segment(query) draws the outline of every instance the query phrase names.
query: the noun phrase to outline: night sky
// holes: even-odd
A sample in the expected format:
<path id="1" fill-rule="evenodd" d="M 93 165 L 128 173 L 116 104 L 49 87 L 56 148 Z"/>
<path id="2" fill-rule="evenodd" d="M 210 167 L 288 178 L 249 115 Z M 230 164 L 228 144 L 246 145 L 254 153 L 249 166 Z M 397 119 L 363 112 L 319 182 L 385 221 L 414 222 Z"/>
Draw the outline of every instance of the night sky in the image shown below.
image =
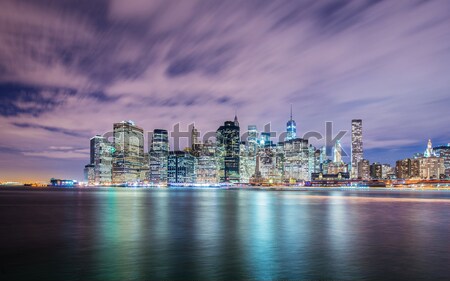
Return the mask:
<path id="1" fill-rule="evenodd" d="M 424 151 L 428 137 L 437 145 L 449 142 L 450 68 L 450 1 L 166 1 L 91 1 L 39 1 L 1 0 L 0 8 L 0 180 L 47 180 L 51 177 L 82 179 L 83 166 L 89 162 L 89 137 L 110 131 L 114 122 L 131 119 L 147 131 L 157 128 L 169 129 L 180 121 L 182 129 L 193 122 L 201 132 L 214 131 L 225 121 L 233 119 L 236 109 L 242 130 L 255 123 L 260 130 L 269 121 L 275 131 L 282 132 L 289 117 L 289 107 L 292 102 L 299 137 L 310 130 L 324 133 L 326 121 L 334 121 L 334 131 L 350 130 L 351 119 L 363 119 L 365 159 L 387 163 Z M 341 142 L 349 153 L 350 133 Z M 313 145 L 322 146 L 323 142 L 312 140 Z"/>

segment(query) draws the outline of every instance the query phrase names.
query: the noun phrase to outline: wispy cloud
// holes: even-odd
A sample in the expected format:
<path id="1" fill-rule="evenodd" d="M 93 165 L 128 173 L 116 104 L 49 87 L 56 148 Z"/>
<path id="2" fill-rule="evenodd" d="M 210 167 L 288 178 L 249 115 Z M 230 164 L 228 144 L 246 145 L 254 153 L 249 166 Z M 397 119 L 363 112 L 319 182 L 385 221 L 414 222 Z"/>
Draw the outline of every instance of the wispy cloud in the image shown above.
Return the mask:
<path id="1" fill-rule="evenodd" d="M 323 130 L 325 121 L 334 121 L 336 130 L 350 129 L 350 119 L 364 118 L 365 148 L 415 146 L 430 138 L 446 142 L 442 129 L 448 125 L 447 103 L 450 86 L 448 76 L 450 61 L 450 4 L 445 1 L 172 1 L 19 1 L 2 1 L 0 12 L 0 127 L 5 133 L 1 145 L 22 151 L 37 149 L 27 155 L 31 160 L 41 154 L 61 156 L 47 147 L 79 147 L 82 142 L 88 147 L 86 136 L 111 130 L 112 122 L 131 118 L 148 130 L 155 128 L 169 128 L 176 122 L 194 123 L 203 131 L 214 130 L 237 109 L 242 125 L 271 123 L 277 132 L 284 129 L 290 103 L 294 103 L 294 113 L 300 135 L 311 130 Z M 74 153 L 81 168 L 83 153 Z M 383 157 L 383 152 L 377 149 L 374 158 Z M 46 164 L 41 158 L 34 163 L 41 165 Z M 81 169 L 73 174 L 81 176 Z M 348 136 L 343 145 L 348 145 Z"/>

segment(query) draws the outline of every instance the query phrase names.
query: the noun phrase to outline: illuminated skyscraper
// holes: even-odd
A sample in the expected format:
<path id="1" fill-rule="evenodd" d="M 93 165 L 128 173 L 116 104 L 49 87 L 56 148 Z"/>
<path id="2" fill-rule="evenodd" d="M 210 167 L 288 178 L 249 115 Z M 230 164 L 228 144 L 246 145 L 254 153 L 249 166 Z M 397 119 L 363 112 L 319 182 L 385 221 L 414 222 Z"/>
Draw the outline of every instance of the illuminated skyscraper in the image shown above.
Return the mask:
<path id="1" fill-rule="evenodd" d="M 200 135 L 197 129 L 193 126 L 191 132 L 191 150 L 195 156 L 196 155 L 197 155 L 201 148 L 201 143 L 199 139 Z"/>
<path id="2" fill-rule="evenodd" d="M 319 173 L 320 171 L 320 167 L 321 161 L 320 163 L 321 155 L 321 150 L 316 148 L 310 144 L 309 149 L 309 173 Z"/>
<path id="3" fill-rule="evenodd" d="M 294 183 L 303 180 L 309 180 L 310 175 L 309 172 L 309 150 L 308 139 L 303 139 L 297 138 L 284 142 L 284 177 L 287 182 Z"/>
<path id="4" fill-rule="evenodd" d="M 333 156 L 334 154 L 334 160 L 333 162 L 337 163 L 341 163 L 342 161 L 342 148 L 339 140 L 337 140 L 334 146 L 334 151 Z"/>
<path id="5" fill-rule="evenodd" d="M 434 150 L 435 155 L 441 158 L 443 158 L 444 162 L 445 172 L 446 177 L 449 178 L 450 176 L 450 142 L 449 144 L 435 147 L 433 150 Z"/>
<path id="6" fill-rule="evenodd" d="M 249 148 L 250 153 L 256 154 L 256 152 L 258 145 L 258 135 L 257 126 L 255 125 L 249 125 L 248 128 L 248 136 L 247 141 Z"/>
<path id="7" fill-rule="evenodd" d="M 123 121 L 119 123 L 115 123 L 113 127 L 114 143 L 113 165 L 112 176 L 113 183 L 118 184 L 140 182 L 138 181 L 144 180 L 140 178 L 142 165 L 144 160 L 144 146 L 143 129 L 135 125 L 135 123 L 131 121 Z"/>
<path id="8" fill-rule="evenodd" d="M 184 151 L 170 151 L 168 159 L 168 183 L 170 184 L 183 183 L 192 184 L 196 182 L 195 171 L 195 157 L 189 153 Z"/>
<path id="9" fill-rule="evenodd" d="M 361 159 L 363 160 L 359 161 L 357 165 L 358 169 L 358 178 L 365 180 L 371 179 L 370 178 L 370 162 L 366 159 Z"/>
<path id="10" fill-rule="evenodd" d="M 84 178 L 88 185 L 95 185 L 95 165 L 91 164 L 86 164 L 84 170 Z"/>
<path id="11" fill-rule="evenodd" d="M 383 168 L 382 164 L 378 163 L 374 163 L 370 165 L 370 177 L 373 179 L 381 179 L 383 178 L 383 174 L 382 169 Z"/>
<path id="12" fill-rule="evenodd" d="M 153 132 L 153 134 L 149 149 L 149 181 L 154 184 L 163 185 L 167 184 L 167 177 L 169 146 L 168 138 L 168 134 L 167 130 L 155 129 Z"/>
<path id="13" fill-rule="evenodd" d="M 217 161 L 215 156 L 216 150 L 216 145 L 211 141 L 207 141 L 200 145 L 198 151 L 196 155 L 197 162 L 195 166 L 196 183 L 203 184 L 215 184 L 219 182 L 218 172 L 217 165 Z"/>
<path id="14" fill-rule="evenodd" d="M 396 177 L 400 179 L 420 178 L 419 177 L 420 173 L 419 164 L 419 159 L 411 159 L 409 158 L 405 159 L 396 161 Z"/>
<path id="15" fill-rule="evenodd" d="M 239 159 L 240 163 L 239 166 L 240 170 L 239 175 L 240 173 L 240 182 L 243 183 L 247 183 L 249 182 L 251 177 L 254 175 L 256 167 L 256 143 L 247 141 L 247 142 L 243 141 L 240 145 L 240 155 Z"/>
<path id="16" fill-rule="evenodd" d="M 286 140 L 291 140 L 296 138 L 297 137 L 296 132 L 297 132 L 296 127 L 296 122 L 293 120 L 292 115 L 292 106 L 291 104 L 290 119 L 287 123 L 287 128 L 286 133 L 287 131 Z"/>
<path id="17" fill-rule="evenodd" d="M 277 145 L 270 145 L 260 149 L 258 153 L 259 163 L 259 169 L 258 169 L 262 182 L 268 184 L 278 184 L 282 182 L 282 174 L 279 168 L 280 164 L 276 162 L 279 161 L 279 157 L 277 157 Z"/>
<path id="18" fill-rule="evenodd" d="M 351 178 L 357 178 L 362 176 L 358 174 L 358 164 L 362 159 L 363 161 L 363 153 L 362 130 L 362 120 L 360 119 L 354 119 L 356 120 L 352 120 L 352 133 L 351 156 Z"/>
<path id="19" fill-rule="evenodd" d="M 441 151 L 439 151 L 439 156 L 436 155 L 433 149 L 431 139 L 428 139 L 427 147 L 422 157 L 418 157 L 419 163 L 419 177 L 422 179 L 438 179 L 441 177 L 445 177 L 446 170 L 445 167 L 445 161 L 444 157 L 441 157 Z"/>
<path id="20" fill-rule="evenodd" d="M 113 146 L 104 136 L 97 135 L 90 139 L 90 153 L 91 161 L 90 163 L 93 167 L 91 180 L 90 180 L 89 184 L 102 185 L 107 184 L 111 184 L 112 180 L 112 157 L 114 150 Z"/>
<path id="21" fill-rule="evenodd" d="M 216 133 L 217 153 L 216 155 L 218 160 L 219 166 L 219 176 L 221 182 L 237 182 L 240 180 L 239 173 L 239 165 L 240 143 L 240 129 L 238 125 L 237 117 L 235 117 L 235 121 L 226 121 L 223 126 L 219 127 Z"/>
<path id="22" fill-rule="evenodd" d="M 433 156 L 429 156 L 431 157 L 424 157 L 417 159 L 419 162 L 419 177 L 422 179 L 440 179 L 441 176 L 445 176 L 445 172 L 444 159 L 439 157 Z"/>

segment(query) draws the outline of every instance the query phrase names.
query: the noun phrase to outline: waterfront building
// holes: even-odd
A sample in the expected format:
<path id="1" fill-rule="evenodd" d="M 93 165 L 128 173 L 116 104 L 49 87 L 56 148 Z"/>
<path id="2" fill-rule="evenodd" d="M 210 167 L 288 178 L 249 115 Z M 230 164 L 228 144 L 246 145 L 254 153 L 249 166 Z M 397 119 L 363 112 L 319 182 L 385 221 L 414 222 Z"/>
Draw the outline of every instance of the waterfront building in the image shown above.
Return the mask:
<path id="1" fill-rule="evenodd" d="M 396 161 L 396 177 L 400 179 L 410 179 L 419 178 L 419 171 L 420 173 L 419 166 L 419 160 L 417 159 L 411 158 L 407 158 L 405 159 Z"/>
<path id="2" fill-rule="evenodd" d="M 331 181 L 340 180 L 348 180 L 349 178 L 349 173 L 344 173 L 344 172 L 325 174 L 321 172 L 317 173 L 312 173 L 311 176 L 311 180 L 314 181 L 328 181 L 333 180 Z"/>
<path id="3" fill-rule="evenodd" d="M 168 134 L 167 130 L 159 129 L 155 129 L 153 132 L 152 138 L 150 143 L 148 156 L 149 158 L 149 175 L 148 179 L 152 184 L 161 185 L 167 185 L 168 162 L 169 148 Z"/>
<path id="4" fill-rule="evenodd" d="M 327 159 L 321 163 L 320 166 L 320 172 L 324 174 L 328 174 L 329 172 L 328 173 L 328 168 L 331 163 L 334 163 L 329 159 Z"/>
<path id="5" fill-rule="evenodd" d="M 297 138 L 297 132 L 296 123 L 293 119 L 292 114 L 292 105 L 291 103 L 290 119 L 287 123 L 286 128 L 287 135 L 286 136 L 286 141 L 292 140 Z"/>
<path id="6" fill-rule="evenodd" d="M 370 165 L 370 177 L 373 179 L 381 179 L 383 178 L 382 167 L 383 169 L 382 164 L 375 162 Z"/>
<path id="7" fill-rule="evenodd" d="M 445 175 L 448 179 L 450 176 L 450 142 L 449 144 L 435 147 L 433 149 L 436 156 L 442 158 L 444 162 L 445 174 Z"/>
<path id="8" fill-rule="evenodd" d="M 427 157 L 423 157 L 418 159 L 419 163 L 419 177 L 422 179 L 439 179 L 445 177 L 445 172 L 444 159 L 439 157 L 434 156 L 431 156 Z"/>
<path id="9" fill-rule="evenodd" d="M 368 160 L 366 159 L 362 159 L 362 160 L 358 162 L 358 178 L 361 179 L 366 180 L 370 179 L 370 164 Z"/>
<path id="10" fill-rule="evenodd" d="M 423 157 L 418 157 L 417 159 L 419 163 L 419 178 L 424 179 L 436 179 L 445 178 L 445 171 L 444 158 L 441 157 L 437 157 L 433 149 L 431 139 L 429 139 L 427 144 L 427 148 L 423 154 Z"/>
<path id="11" fill-rule="evenodd" d="M 196 183 L 203 184 L 216 184 L 219 182 L 218 165 L 217 160 L 215 156 L 216 150 L 216 144 L 210 141 L 207 141 L 199 146 L 195 168 Z"/>
<path id="12" fill-rule="evenodd" d="M 135 125 L 134 121 L 121 121 L 123 122 L 113 124 L 114 145 L 112 179 L 113 183 L 118 184 L 139 182 L 142 180 L 141 175 L 141 171 L 144 159 L 144 146 L 143 129 Z"/>
<path id="13" fill-rule="evenodd" d="M 327 168 L 326 170 L 327 174 L 333 175 L 337 175 L 343 173 L 348 173 L 348 166 L 342 160 L 342 148 L 339 140 L 338 139 L 333 147 L 333 161 L 328 163 L 327 164 Z"/>
<path id="14" fill-rule="evenodd" d="M 240 131 L 239 124 L 236 116 L 234 121 L 226 121 L 223 126 L 220 126 L 216 132 L 217 154 L 218 161 L 219 165 L 219 176 L 221 182 L 239 182 L 240 178 L 239 174 L 240 170 L 239 165 L 240 143 Z"/>
<path id="15" fill-rule="evenodd" d="M 389 164 L 382 164 L 382 178 L 385 179 L 390 179 L 394 177 L 395 175 L 395 169 Z"/>
<path id="16" fill-rule="evenodd" d="M 362 120 L 360 119 L 354 119 L 352 121 L 351 154 L 351 178 L 355 179 L 356 178 L 362 178 L 362 176 L 358 174 L 358 164 L 362 159 L 363 161 L 363 152 L 362 129 Z"/>
<path id="17" fill-rule="evenodd" d="M 150 166 L 149 154 L 145 153 L 143 159 L 142 165 L 141 166 L 139 179 L 144 183 L 149 183 L 150 173 L 149 174 Z"/>
<path id="18" fill-rule="evenodd" d="M 170 151 L 168 158 L 168 184 L 194 184 L 196 181 L 195 170 L 196 160 L 194 156 L 187 152 L 183 151 Z"/>
<path id="19" fill-rule="evenodd" d="M 284 180 L 290 183 L 295 183 L 299 181 L 304 181 L 309 180 L 309 148 L 307 139 L 296 138 L 284 142 Z"/>
<path id="20" fill-rule="evenodd" d="M 84 178 L 88 185 L 95 185 L 95 165 L 91 164 L 86 164 L 84 170 Z"/>
<path id="21" fill-rule="evenodd" d="M 90 139 L 90 163 L 93 167 L 92 174 L 93 172 L 92 178 L 89 182 L 90 185 L 106 185 L 111 184 L 112 180 L 112 164 L 114 148 L 113 144 L 108 141 L 104 136 L 96 135 Z"/>
<path id="22" fill-rule="evenodd" d="M 240 173 L 239 171 L 240 177 L 240 182 L 243 183 L 249 183 L 252 176 L 254 175 L 256 167 L 256 150 L 255 143 L 247 141 L 247 142 L 243 141 L 240 145 L 240 155 L 239 159 L 240 163 L 239 165 Z"/>
<path id="23" fill-rule="evenodd" d="M 282 182 L 282 174 L 279 169 L 280 165 L 276 162 L 280 159 L 277 155 L 277 146 L 273 145 L 274 146 L 267 146 L 260 149 L 258 153 L 259 163 L 259 174 L 265 183 L 271 184 L 280 183 Z"/>
<path id="24" fill-rule="evenodd" d="M 309 153 L 308 151 L 309 157 L 309 173 L 319 173 L 320 171 L 320 149 L 316 149 L 315 147 L 310 144 L 309 147 Z"/>
<path id="25" fill-rule="evenodd" d="M 327 174 L 333 174 L 344 173 L 348 173 L 348 165 L 343 162 L 332 162 L 330 161 L 327 165 L 326 170 Z"/>

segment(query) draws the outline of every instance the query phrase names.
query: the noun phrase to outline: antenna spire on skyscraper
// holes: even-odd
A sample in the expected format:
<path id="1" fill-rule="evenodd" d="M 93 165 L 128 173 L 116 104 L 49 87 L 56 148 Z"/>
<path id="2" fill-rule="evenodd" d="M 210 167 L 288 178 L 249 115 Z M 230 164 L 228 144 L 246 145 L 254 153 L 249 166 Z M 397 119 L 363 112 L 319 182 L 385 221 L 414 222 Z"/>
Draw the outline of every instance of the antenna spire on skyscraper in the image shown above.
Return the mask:
<path id="1" fill-rule="evenodd" d="M 235 115 L 234 122 L 235 126 L 239 126 L 239 124 L 237 116 L 237 109 L 235 109 Z"/>
<path id="2" fill-rule="evenodd" d="M 292 102 L 290 105 L 290 120 L 293 120 L 292 115 Z"/>

